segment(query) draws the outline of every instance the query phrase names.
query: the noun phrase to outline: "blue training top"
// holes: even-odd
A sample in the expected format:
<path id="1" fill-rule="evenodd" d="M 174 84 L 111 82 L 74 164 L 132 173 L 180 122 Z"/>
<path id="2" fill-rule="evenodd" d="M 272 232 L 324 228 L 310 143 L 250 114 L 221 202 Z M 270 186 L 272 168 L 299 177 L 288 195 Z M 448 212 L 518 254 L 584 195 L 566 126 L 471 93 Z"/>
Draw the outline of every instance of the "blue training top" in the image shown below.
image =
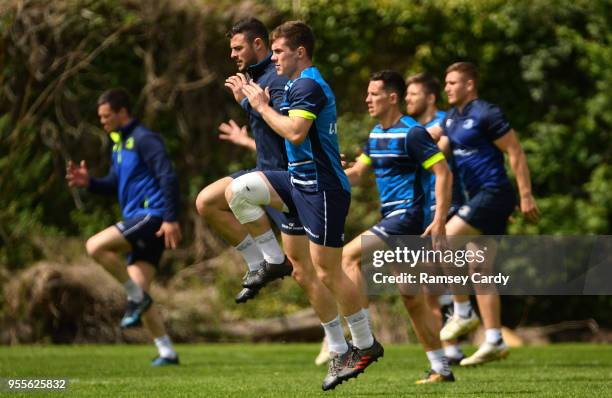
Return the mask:
<path id="1" fill-rule="evenodd" d="M 94 193 L 107 194 L 117 193 L 124 220 L 149 215 L 157 216 L 168 222 L 177 221 L 178 213 L 179 195 L 178 180 L 165 149 L 161 136 L 144 127 L 135 118 L 116 132 L 109 133 L 114 143 L 112 150 L 112 162 L 108 176 L 101 178 L 90 178 L 88 190 Z"/>
<path id="2" fill-rule="evenodd" d="M 379 123 L 371 131 L 363 154 L 359 157 L 360 161 L 370 165 L 374 170 L 381 203 L 381 214 L 385 217 L 401 214 L 413 209 L 421 212 L 425 203 L 425 193 L 423 181 L 430 178 L 424 175 L 431 166 L 444 158 L 444 156 L 426 130 L 410 116 L 403 116 L 397 123 L 384 130 Z"/>
<path id="3" fill-rule="evenodd" d="M 294 145 L 286 139 L 285 143 L 289 162 L 288 169 L 291 175 L 291 182 L 298 189 L 311 192 L 343 189 L 350 193 L 350 186 L 344 170 L 342 169 L 337 138 L 337 130 L 336 123 L 337 119 L 335 97 L 330 87 L 324 80 L 316 67 L 312 66 L 302 71 L 299 77 L 287 83 L 284 101 L 281 110 L 283 114 L 313 120 L 312 125 L 305 140 L 300 145 Z"/>
<path id="4" fill-rule="evenodd" d="M 475 99 L 466 105 L 460 114 L 456 107 L 449 110 L 441 126 L 449 138 L 458 170 L 462 181 L 471 198 L 483 188 L 487 187 L 491 188 L 505 186 L 509 186 L 510 182 L 506 173 L 503 153 L 492 143 L 511 130 L 511 126 L 498 106 L 489 103 L 480 99 Z"/>
<path id="5" fill-rule="evenodd" d="M 251 128 L 256 145 L 256 155 L 257 159 L 256 166 L 258 170 L 287 170 L 287 155 L 283 138 L 274 132 L 267 124 L 259 113 L 252 108 L 246 97 L 241 103 L 248 115 Z M 250 77 L 263 88 L 269 87 L 270 99 L 270 106 L 280 112 L 280 110 L 285 91 L 285 86 L 288 80 L 286 77 L 278 75 L 274 65 L 271 61 L 271 52 L 267 58 L 257 64 L 248 67 L 247 72 Z"/>
<path id="6" fill-rule="evenodd" d="M 453 156 L 448 161 L 449 168 L 453 175 L 452 192 L 451 205 L 459 208 L 465 201 L 462 183 L 456 169 L 456 165 Z M 426 212 L 426 221 L 430 213 L 435 211 L 436 202 L 435 191 L 435 183 L 436 179 L 435 174 L 431 173 L 429 195 L 427 199 Z M 441 125 L 445 117 L 446 113 L 442 111 L 437 111 L 434 118 L 429 122 L 424 125 L 425 128 L 429 128 L 437 125 Z"/>

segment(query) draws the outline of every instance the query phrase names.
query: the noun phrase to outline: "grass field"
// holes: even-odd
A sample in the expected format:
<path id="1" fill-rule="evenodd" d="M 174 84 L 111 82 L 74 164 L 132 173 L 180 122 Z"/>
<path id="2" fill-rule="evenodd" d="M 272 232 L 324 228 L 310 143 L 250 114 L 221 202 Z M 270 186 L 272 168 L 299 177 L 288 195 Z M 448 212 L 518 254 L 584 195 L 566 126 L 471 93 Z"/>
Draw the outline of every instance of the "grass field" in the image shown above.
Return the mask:
<path id="1" fill-rule="evenodd" d="M 413 383 L 427 367 L 425 355 L 417 346 L 398 345 L 386 347 L 385 357 L 356 379 L 338 386 L 335 391 L 324 393 L 319 388 L 326 369 L 312 365 L 319 346 L 314 344 L 202 344 L 198 345 L 177 345 L 182 366 L 151 369 L 149 364 L 156 351 L 152 346 L 119 345 L 111 346 L 32 346 L 0 347 L 0 378 L 69 378 L 69 387 L 66 393 L 36 393 L 35 396 L 55 395 L 96 396 L 206 396 L 285 397 L 308 396 L 417 396 L 435 397 L 450 396 L 473 397 L 526 396 L 549 397 L 599 397 L 612 396 L 612 346 L 600 345 L 557 345 L 545 347 L 513 349 L 510 357 L 504 361 L 470 369 L 454 369 L 457 382 L 439 385 L 417 386 Z M 10 396 L 32 396 L 32 393 L 11 393 Z"/>

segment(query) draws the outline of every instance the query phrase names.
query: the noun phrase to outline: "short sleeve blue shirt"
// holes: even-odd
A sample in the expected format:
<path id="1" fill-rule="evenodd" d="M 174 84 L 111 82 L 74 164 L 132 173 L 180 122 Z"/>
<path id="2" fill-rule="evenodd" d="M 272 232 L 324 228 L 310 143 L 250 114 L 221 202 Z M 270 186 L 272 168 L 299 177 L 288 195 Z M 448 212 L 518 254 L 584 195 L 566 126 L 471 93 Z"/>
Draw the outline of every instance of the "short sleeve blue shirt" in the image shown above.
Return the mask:
<path id="1" fill-rule="evenodd" d="M 464 201 L 463 187 L 459 176 L 456 169 L 454 158 L 451 157 L 448 161 L 449 168 L 453 174 L 452 193 L 451 204 L 455 206 L 460 206 Z M 435 174 L 431 173 L 430 175 L 429 190 L 429 196 L 427 199 L 426 216 L 429 216 L 429 210 L 434 211 L 436 203 L 435 190 L 435 180 L 436 182 Z M 426 128 L 441 125 L 446 115 L 446 113 L 442 111 L 437 111 L 434 118 L 423 126 Z"/>
<path id="2" fill-rule="evenodd" d="M 386 129 L 382 128 L 380 124 L 376 125 L 370 133 L 364 152 L 365 160 L 373 168 L 381 203 L 381 212 L 384 217 L 405 213 L 410 209 L 422 210 L 425 202 L 424 179 L 428 177 L 429 172 L 425 170 L 438 161 L 444 158 L 427 131 L 412 118 L 404 115 L 396 124 Z"/>
<path id="3" fill-rule="evenodd" d="M 290 141 L 285 140 L 289 164 L 288 169 L 291 175 L 291 183 L 300 190 L 315 192 L 325 190 L 343 189 L 350 193 L 350 185 L 341 164 L 338 144 L 336 123 L 337 119 L 335 98 L 331 89 L 322 77 L 317 68 L 312 66 L 305 69 L 298 78 L 287 83 L 281 111 L 285 115 L 302 117 L 314 121 L 305 140 L 298 145 L 293 145 Z"/>
<path id="4" fill-rule="evenodd" d="M 495 146 L 494 141 L 500 138 L 511 130 L 511 126 L 498 106 L 489 103 L 480 99 L 475 99 L 466 105 L 461 114 L 456 108 L 452 108 L 447 114 L 441 126 L 449 139 L 458 171 L 462 181 L 469 195 L 473 196 L 485 187 L 492 187 L 509 186 L 510 182 L 506 173 L 503 153 Z"/>

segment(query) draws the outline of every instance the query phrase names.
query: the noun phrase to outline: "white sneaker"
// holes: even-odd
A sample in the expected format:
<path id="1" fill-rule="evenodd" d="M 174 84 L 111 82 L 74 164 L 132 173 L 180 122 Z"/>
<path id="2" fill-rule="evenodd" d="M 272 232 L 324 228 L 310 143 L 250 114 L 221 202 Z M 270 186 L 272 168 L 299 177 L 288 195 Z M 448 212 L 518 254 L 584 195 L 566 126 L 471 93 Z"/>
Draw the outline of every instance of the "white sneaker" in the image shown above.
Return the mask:
<path id="1" fill-rule="evenodd" d="M 440 331 L 440 340 L 444 341 L 451 340 L 455 339 L 477 328 L 480 323 L 480 321 L 474 311 L 470 311 L 470 317 L 464 318 L 455 313 L 452 316 Z"/>
<path id="2" fill-rule="evenodd" d="M 320 352 L 316 358 L 315 359 L 315 365 L 320 366 L 328 363 L 330 359 L 330 353 L 326 338 L 324 338 L 322 342 Z"/>
<path id="3" fill-rule="evenodd" d="M 487 342 L 483 343 L 475 353 L 469 357 L 462 360 L 460 363 L 461 366 L 473 366 L 493 361 L 504 359 L 509 355 L 509 351 L 505 343 L 501 339 L 498 344 L 492 344 Z"/>

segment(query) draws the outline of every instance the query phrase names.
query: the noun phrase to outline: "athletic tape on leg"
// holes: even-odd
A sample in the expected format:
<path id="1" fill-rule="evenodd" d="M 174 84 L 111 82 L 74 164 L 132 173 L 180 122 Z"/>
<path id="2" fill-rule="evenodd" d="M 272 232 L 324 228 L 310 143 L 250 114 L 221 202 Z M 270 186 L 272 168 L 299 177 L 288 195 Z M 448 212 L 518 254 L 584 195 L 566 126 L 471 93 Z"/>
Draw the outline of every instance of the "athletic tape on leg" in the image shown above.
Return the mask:
<path id="1" fill-rule="evenodd" d="M 236 217 L 241 224 L 252 222 L 262 217 L 265 213 L 262 207 L 270 204 L 270 195 L 267 184 L 261 176 L 256 172 L 243 175 L 233 180 L 231 184 L 232 195 L 229 206 Z"/>

